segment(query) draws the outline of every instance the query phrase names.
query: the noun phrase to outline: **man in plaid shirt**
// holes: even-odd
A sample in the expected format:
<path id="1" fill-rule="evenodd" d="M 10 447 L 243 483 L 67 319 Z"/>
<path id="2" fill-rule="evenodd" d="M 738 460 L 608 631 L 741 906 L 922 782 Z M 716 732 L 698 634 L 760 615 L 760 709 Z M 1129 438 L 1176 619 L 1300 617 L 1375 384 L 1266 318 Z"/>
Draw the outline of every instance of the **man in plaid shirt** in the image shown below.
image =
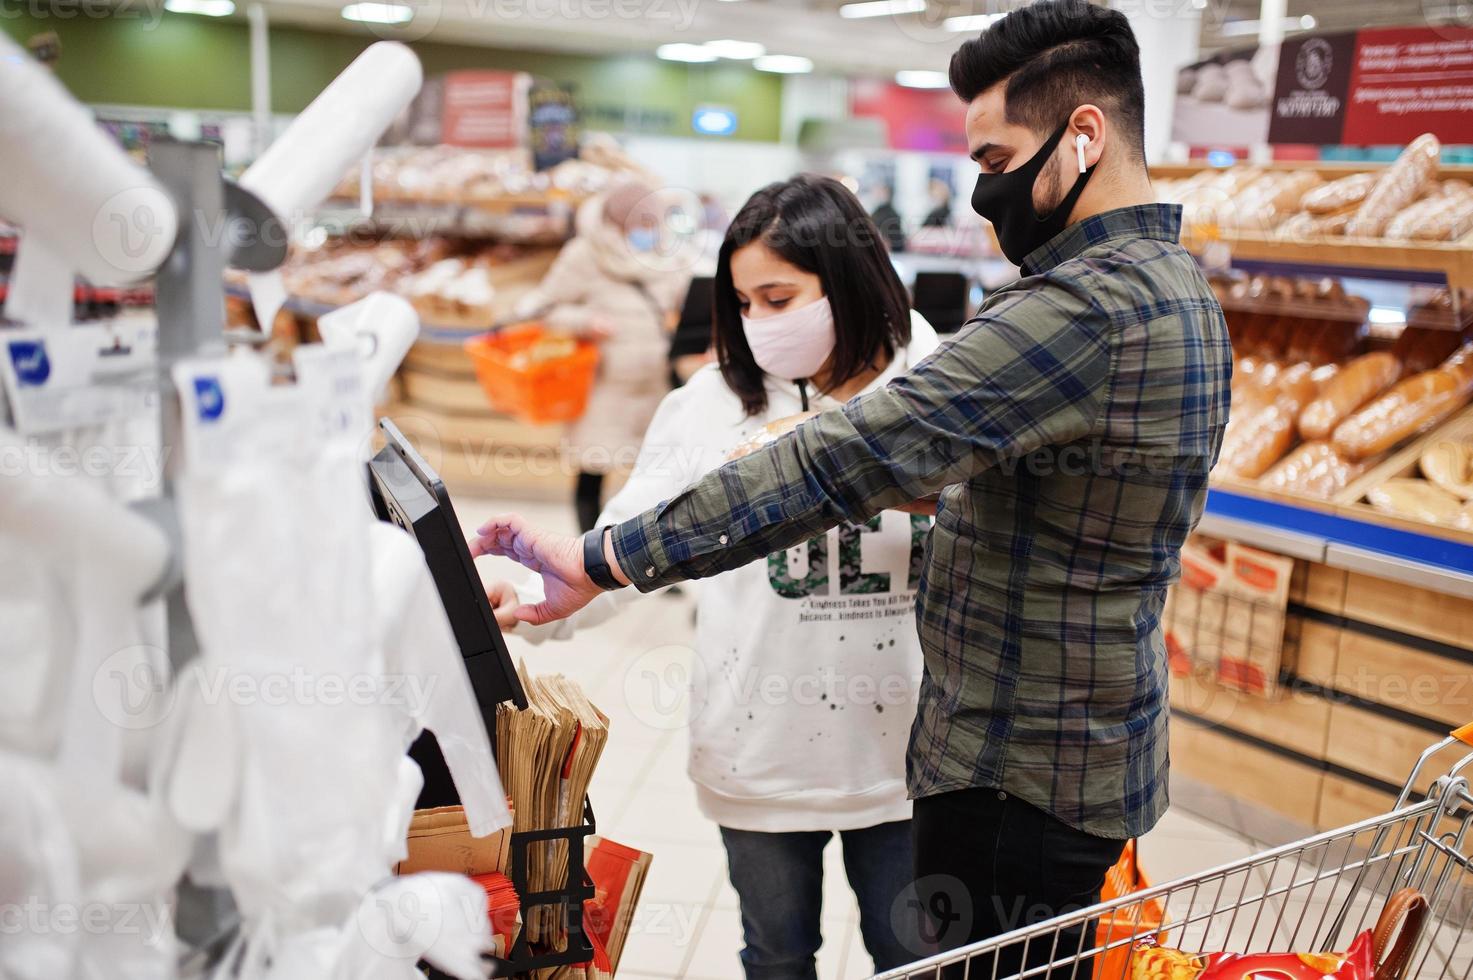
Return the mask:
<path id="1" fill-rule="evenodd" d="M 643 591 L 728 570 L 799 544 L 844 521 L 856 522 L 939 493 L 917 601 L 925 670 L 909 751 L 918 890 L 946 949 L 1093 903 L 1125 840 L 1147 832 L 1167 807 L 1167 671 L 1159 619 L 1167 589 L 1179 572 L 1179 548 L 1198 520 L 1228 414 L 1231 351 L 1220 308 L 1192 257 L 1179 246 L 1180 209 L 1155 203 L 1145 165 L 1138 47 L 1123 14 L 1079 0 L 1044 0 L 1012 13 L 955 53 L 951 86 L 968 105 L 967 134 L 980 173 L 972 205 L 992 222 L 1004 252 L 1022 267 L 1019 280 L 993 293 L 969 326 L 906 376 L 804 424 L 765 450 L 729 464 L 653 511 L 581 541 L 531 530 L 513 516 L 484 526 L 476 551 L 511 555 L 544 575 L 548 601 L 517 614 L 531 623 L 567 616 L 603 588 L 633 585 Z M 1061 939 L 1056 956 L 1070 955 L 1092 937 Z M 1021 967 L 1015 956 L 997 964 L 1001 977 Z"/>

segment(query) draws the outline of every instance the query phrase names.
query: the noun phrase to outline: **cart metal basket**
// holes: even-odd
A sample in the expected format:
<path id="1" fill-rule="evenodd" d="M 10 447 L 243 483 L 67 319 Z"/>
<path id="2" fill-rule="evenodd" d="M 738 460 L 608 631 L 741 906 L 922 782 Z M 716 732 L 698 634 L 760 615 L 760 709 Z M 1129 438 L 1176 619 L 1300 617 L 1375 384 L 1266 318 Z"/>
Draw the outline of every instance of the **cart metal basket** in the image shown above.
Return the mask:
<path id="1" fill-rule="evenodd" d="M 1471 752 L 1432 783 L 1424 798 L 1412 791 L 1430 757 L 1460 742 L 1473 746 L 1473 725 L 1467 725 L 1421 755 L 1392 811 L 1234 862 L 948 952 L 879 975 L 878 980 L 995 980 L 1049 977 L 1053 980 L 1130 980 L 1130 948 L 1145 938 L 1188 952 L 1343 951 L 1359 933 L 1374 926 L 1386 897 L 1402 887 L 1414 887 L 1425 895 L 1431 912 L 1411 954 L 1408 978 L 1473 978 L 1473 800 L 1465 772 L 1473 763 Z M 999 961 L 1025 964 L 999 973 Z M 1165 922 L 1150 913 L 1165 908 Z"/>

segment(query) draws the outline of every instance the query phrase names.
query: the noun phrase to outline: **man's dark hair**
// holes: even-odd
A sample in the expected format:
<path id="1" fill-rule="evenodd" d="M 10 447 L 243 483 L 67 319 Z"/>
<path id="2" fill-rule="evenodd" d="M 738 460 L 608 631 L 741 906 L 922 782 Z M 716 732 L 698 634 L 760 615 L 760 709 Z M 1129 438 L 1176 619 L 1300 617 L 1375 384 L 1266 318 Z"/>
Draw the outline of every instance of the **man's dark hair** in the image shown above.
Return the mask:
<path id="1" fill-rule="evenodd" d="M 882 235 L 854 195 L 835 179 L 811 174 L 803 174 L 766 186 L 752 195 L 732 221 L 719 252 L 713 288 L 714 347 L 725 382 L 740 399 L 749 417 L 767 408 L 765 377 L 746 340 L 730 266 L 734 251 L 760 241 L 790 265 L 817 275 L 833 312 L 837 342 L 831 359 L 831 377 L 836 386 L 861 374 L 883 354 L 886 362 L 911 340 L 910 299 L 891 262 Z"/>
<path id="2" fill-rule="evenodd" d="M 1144 160 L 1144 97 L 1138 44 L 1125 14 L 1083 0 L 1040 0 L 1014 11 L 962 45 L 951 58 L 948 77 L 953 91 L 966 103 L 1005 79 L 1006 120 L 1040 133 L 1052 133 L 1079 104 L 1099 104 L 1128 137 L 1140 158 Z"/>

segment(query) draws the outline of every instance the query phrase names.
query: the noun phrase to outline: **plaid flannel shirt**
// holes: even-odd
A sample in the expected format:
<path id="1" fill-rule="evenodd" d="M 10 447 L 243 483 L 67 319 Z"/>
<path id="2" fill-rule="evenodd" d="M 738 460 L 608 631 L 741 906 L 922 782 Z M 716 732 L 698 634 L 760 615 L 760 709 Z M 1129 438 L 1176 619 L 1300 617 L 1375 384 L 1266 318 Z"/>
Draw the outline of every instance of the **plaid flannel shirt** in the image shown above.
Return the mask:
<path id="1" fill-rule="evenodd" d="M 970 324 L 907 375 L 803 424 L 765 450 L 724 466 L 653 510 L 613 528 L 619 563 L 641 591 L 725 571 L 801 543 L 844 521 L 863 522 L 883 510 L 941 491 L 936 523 L 926 548 L 916 609 L 926 668 L 909 746 L 908 784 L 914 798 L 977 786 L 1009 792 L 1086 832 L 1115 839 L 1142 835 L 1166 809 L 1168 678 L 1160 618 L 1167 587 L 1179 574 L 1179 548 L 1199 518 L 1228 414 L 1231 350 L 1220 307 L 1194 260 L 1179 244 L 1180 208 L 1151 204 L 1111 211 L 1074 224 L 1026 259 L 1020 280 L 993 293 Z"/>

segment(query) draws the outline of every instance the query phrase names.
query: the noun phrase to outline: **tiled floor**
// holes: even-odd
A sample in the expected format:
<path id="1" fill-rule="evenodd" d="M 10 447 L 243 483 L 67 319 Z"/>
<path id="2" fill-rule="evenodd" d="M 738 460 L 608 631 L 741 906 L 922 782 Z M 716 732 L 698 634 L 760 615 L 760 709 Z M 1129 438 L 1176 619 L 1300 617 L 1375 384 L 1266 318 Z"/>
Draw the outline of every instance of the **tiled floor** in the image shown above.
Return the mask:
<path id="1" fill-rule="evenodd" d="M 679 722 L 681 707 L 669 694 L 680 687 L 692 637 L 692 596 L 684 595 L 653 597 L 613 620 L 565 642 L 534 646 L 512 635 L 512 655 L 525 658 L 534 672 L 561 672 L 578 680 L 611 719 L 611 739 L 590 792 L 601 835 L 653 853 L 654 861 L 619 973 L 622 978 L 740 979 L 741 926 L 735 894 L 726 880 L 725 858 L 716 827 L 700 815 L 685 770 L 685 736 Z M 1179 809 L 1171 811 L 1140 844 L 1141 865 L 1158 884 L 1224 864 L 1267 848 Z M 820 980 L 843 980 L 871 975 L 871 964 L 857 933 L 858 910 L 843 875 L 837 844 L 826 850 L 824 944 L 817 958 Z M 1195 927 L 1187 936 L 1195 948 L 1266 948 L 1281 903 L 1274 902 L 1260 916 L 1255 905 L 1234 921 L 1219 917 Z M 545 527 L 573 531 L 570 504 L 498 504 L 463 497 L 456 503 L 467 529 L 501 510 L 515 510 Z M 1209 892 L 1172 902 L 1174 919 L 1182 921 L 1221 900 Z M 1291 898 L 1285 920 L 1315 922 L 1323 913 L 1318 897 L 1309 903 Z M 1468 939 L 1460 943 L 1450 976 L 1467 977 Z M 488 580 L 512 566 L 497 559 L 482 559 L 482 576 Z M 1269 875 L 1256 873 L 1247 886 L 1261 890 L 1269 884 Z M 1439 976 L 1443 964 L 1427 962 L 1419 976 Z M 1238 877 L 1225 884 L 1223 895 L 1235 895 L 1245 879 Z M 1287 931 L 1279 933 L 1277 947 L 1288 941 Z M 1438 943 L 1451 952 L 1452 936 Z"/>

